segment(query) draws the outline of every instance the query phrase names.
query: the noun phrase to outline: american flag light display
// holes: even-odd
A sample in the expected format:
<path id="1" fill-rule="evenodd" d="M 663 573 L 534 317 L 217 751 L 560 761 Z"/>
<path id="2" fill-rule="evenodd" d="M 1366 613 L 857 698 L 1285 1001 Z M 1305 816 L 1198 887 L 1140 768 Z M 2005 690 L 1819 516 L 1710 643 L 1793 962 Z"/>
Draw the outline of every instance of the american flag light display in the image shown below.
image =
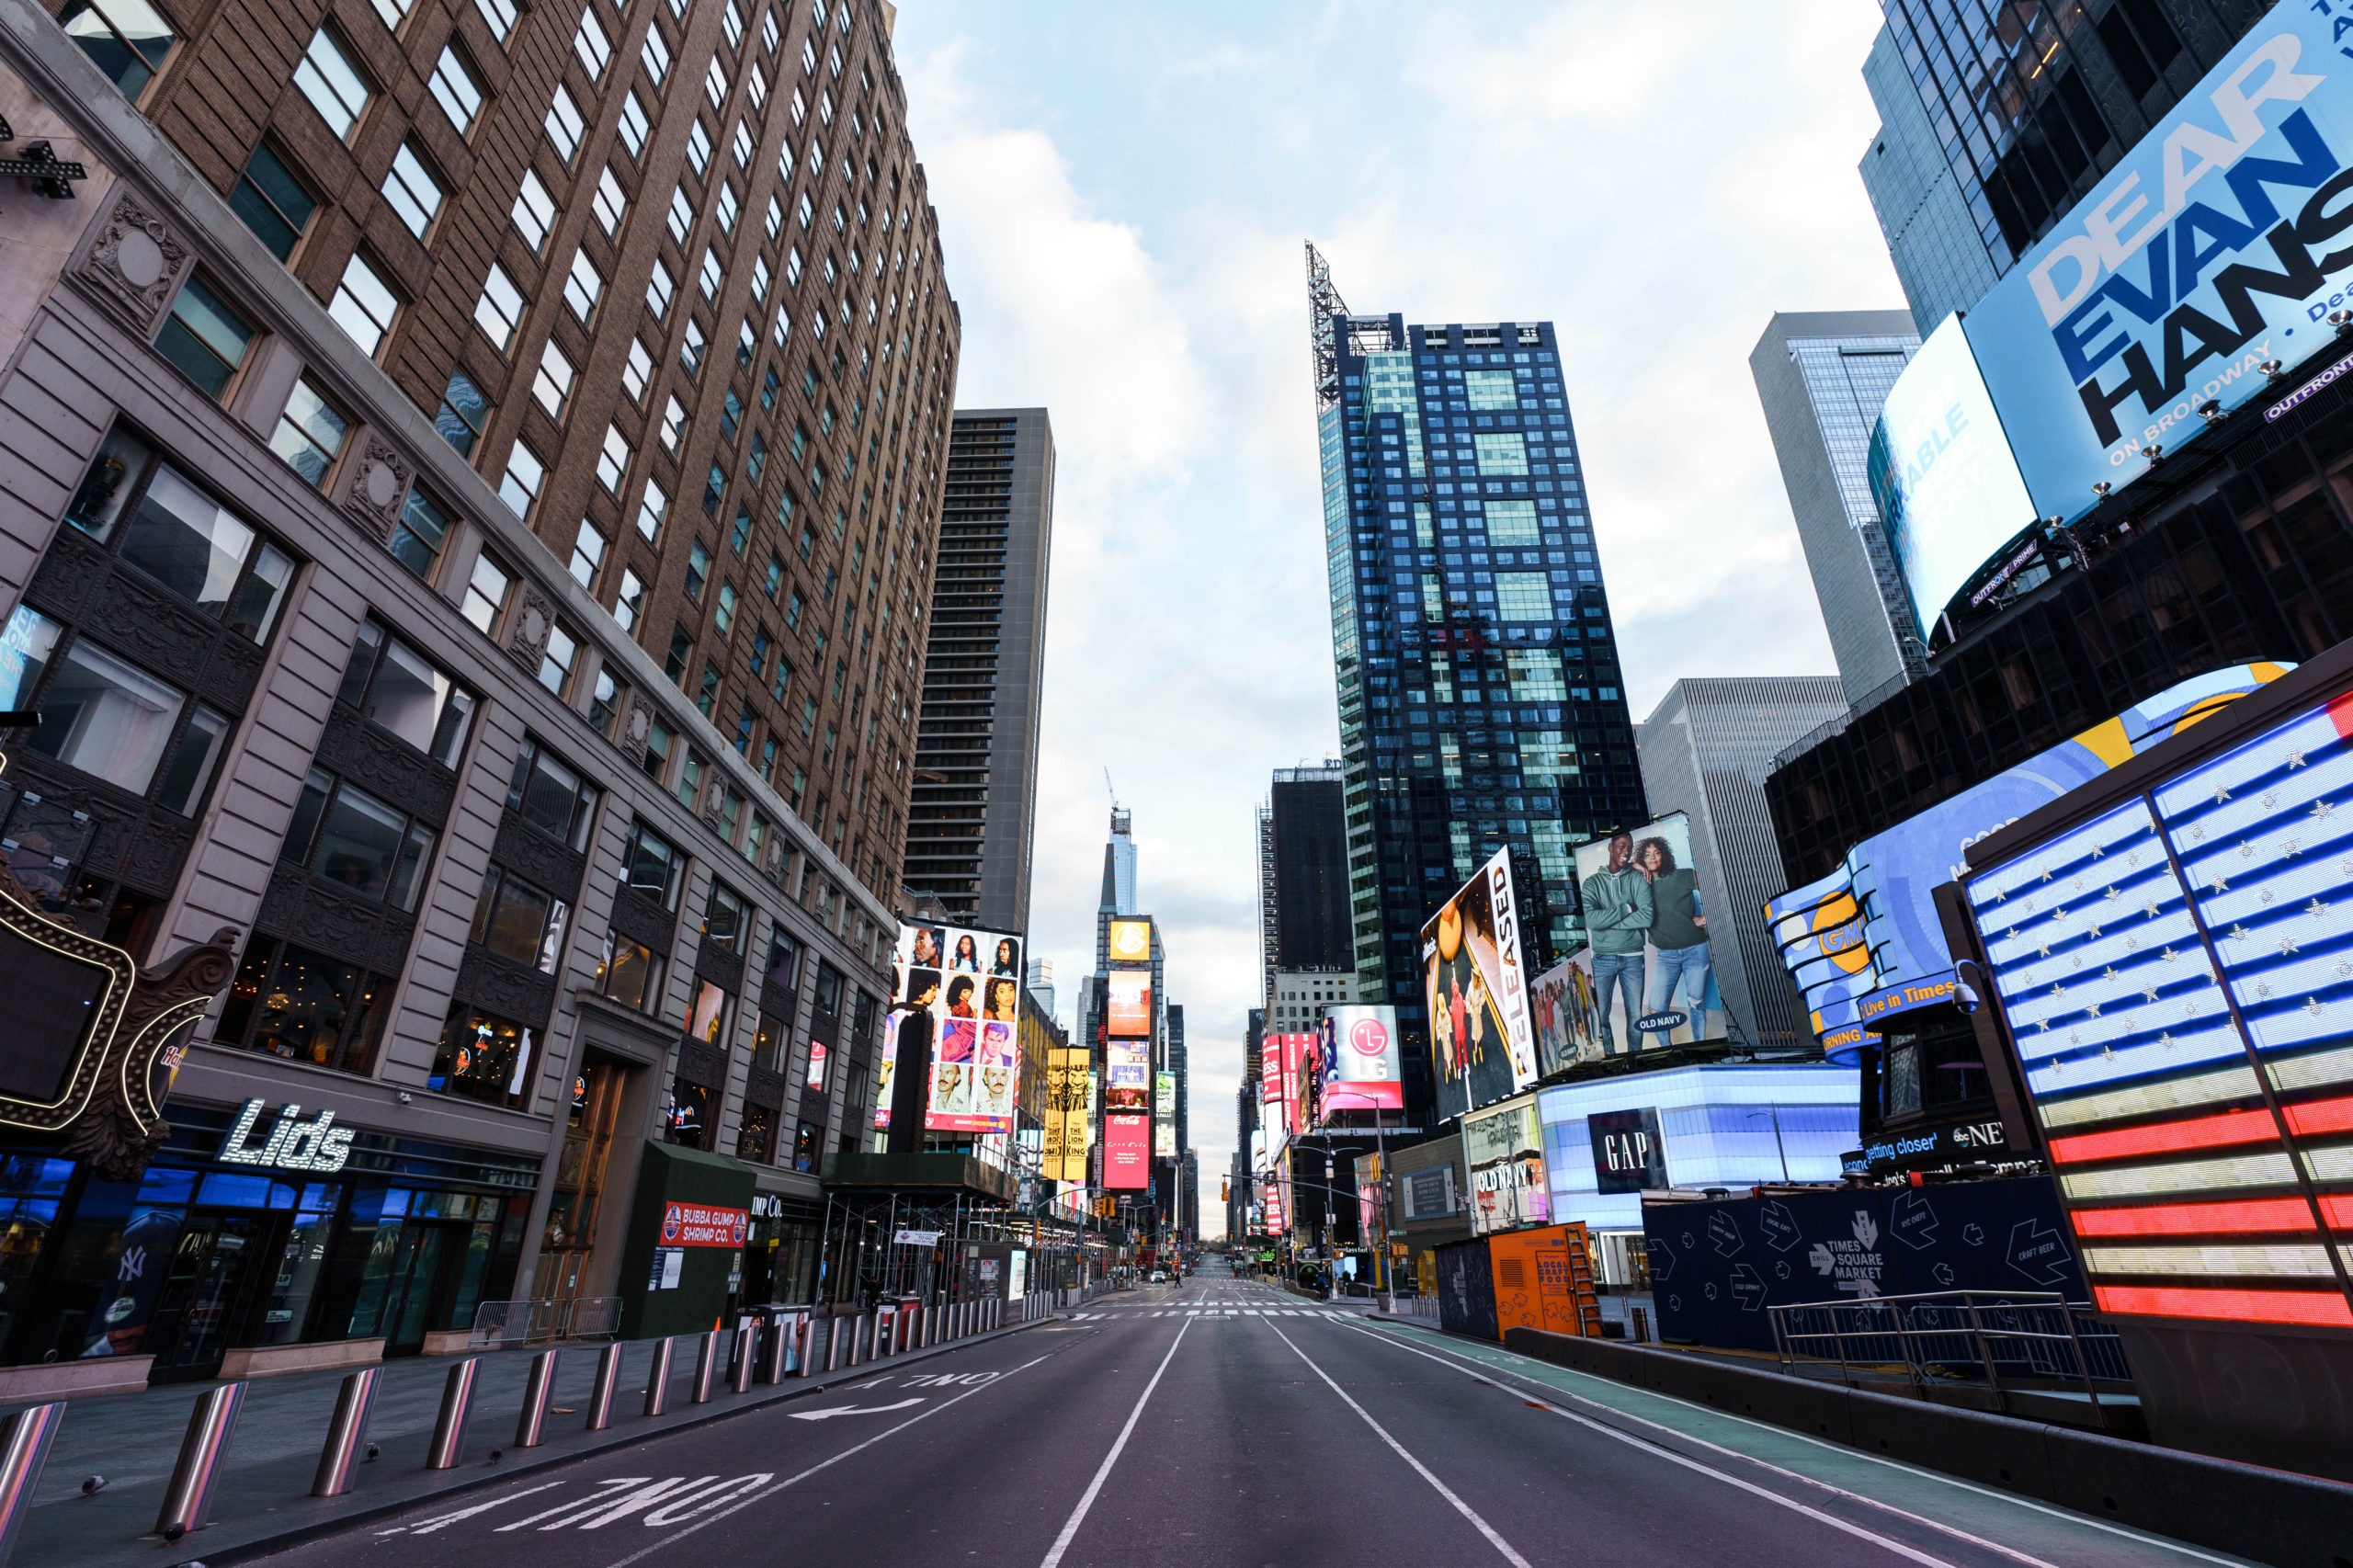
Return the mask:
<path id="1" fill-rule="evenodd" d="M 2117 806 L 2099 818 L 1970 876 L 1965 886 L 2097 1308 L 2117 1314 L 2353 1327 L 2344 1236 L 2353 1239 L 2353 692 L 2316 707 Z"/>

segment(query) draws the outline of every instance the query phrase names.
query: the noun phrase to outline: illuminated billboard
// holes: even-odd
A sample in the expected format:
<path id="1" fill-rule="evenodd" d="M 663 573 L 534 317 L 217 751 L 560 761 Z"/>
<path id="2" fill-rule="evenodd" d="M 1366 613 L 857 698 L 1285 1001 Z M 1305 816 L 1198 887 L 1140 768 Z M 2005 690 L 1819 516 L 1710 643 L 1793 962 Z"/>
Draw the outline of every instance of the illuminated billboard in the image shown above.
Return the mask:
<path id="1" fill-rule="evenodd" d="M 1006 1134 L 1013 1129 L 1018 1074 L 1017 1026 L 1023 966 L 1021 939 L 1007 934 L 934 925 L 902 925 L 893 954 L 893 994 L 886 1026 L 883 1075 L 875 1108 L 875 1126 L 888 1128 L 892 1081 L 901 1062 L 928 1060 L 929 1071 L 925 1124 L 926 1131 Z"/>
<path id="2" fill-rule="evenodd" d="M 2343 272 L 2353 264 L 2353 206 L 2345 201 L 2344 170 L 2353 154 L 2353 61 L 2343 55 L 2344 11 L 2333 5 L 2272 7 L 1967 314 L 1965 329 L 2038 510 L 2071 519 L 2096 505 L 2095 483 L 2122 486 L 2204 427 L 2201 404 L 2222 412 L 2265 395 L 2267 360 L 2289 368 L 2345 347 L 2324 320 L 2346 301 Z"/>
<path id="3" fill-rule="evenodd" d="M 1149 971 L 1113 971 L 1108 977 L 1107 1033 L 1112 1037 L 1148 1037 L 1152 1032 L 1152 984 Z"/>
<path id="4" fill-rule="evenodd" d="M 1592 949 L 1586 947 L 1537 977 L 1530 984 L 1531 1024 L 1536 1041 L 1540 1074 L 1548 1077 L 1575 1063 L 1600 1060 L 1602 1055 L 1599 1016 L 1595 989 Z"/>
<path id="5" fill-rule="evenodd" d="M 1546 1173 L 1543 1140 L 1536 1098 L 1532 1096 L 1462 1118 L 1461 1138 L 1472 1193 L 1470 1216 L 1474 1235 L 1544 1223 L 1550 1219 L 1550 1189 Z"/>
<path id="6" fill-rule="evenodd" d="M 1149 1114 L 1151 1107 L 1150 1046 L 1147 1041 L 1114 1039 L 1106 1043 L 1105 1110 L 1111 1112 Z"/>
<path id="7" fill-rule="evenodd" d="M 1109 962 L 1115 965 L 1147 964 L 1151 961 L 1151 922 L 1147 919 L 1114 919 L 1108 924 L 1107 947 Z"/>
<path id="8" fill-rule="evenodd" d="M 1104 1187 L 1113 1191 L 1144 1190 L 1150 1184 L 1151 1119 L 1148 1115 L 1107 1114 L 1104 1119 L 1105 1133 Z"/>
<path id="9" fill-rule="evenodd" d="M 1329 1007 L 1322 1023 L 1317 1052 L 1322 1082 L 1319 1104 L 1322 1116 L 1329 1118 L 1352 1112 L 1403 1108 L 1402 1060 L 1395 1007 L 1389 1006 L 1348 1006 Z"/>
<path id="10" fill-rule="evenodd" d="M 1608 1055 L 1726 1038 L 1725 1017 L 1711 960 L 1710 935 L 1686 815 L 1678 812 L 1633 829 L 1623 829 L 1574 848 L 1574 859 L 1588 945 L 1581 956 L 1592 977 L 1599 1051 Z"/>
<path id="11" fill-rule="evenodd" d="M 1837 872 L 1768 901 L 1766 911 L 1773 936 L 1810 1009 L 1813 1030 L 1827 1050 L 1850 1062 L 1867 1040 L 1869 1026 L 1886 1016 L 1943 1002 L 1952 995 L 1952 963 L 1933 899 L 1933 889 L 1961 875 L 1967 847 L 2284 674 L 2287 665 L 2259 664 L 2235 666 L 2186 681 L 1859 844 Z"/>
<path id="12" fill-rule="evenodd" d="M 2098 1311 L 2117 1315 L 2282 1325 L 2353 1327 L 2353 1309 L 2320 1225 L 2353 1222 L 2353 690 L 2339 687 L 2224 740 L 2109 803 L 2087 800 L 2085 819 L 1968 870 L 1964 892 L 1990 964 L 1992 985 Z"/>
<path id="13" fill-rule="evenodd" d="M 1088 1115 L 1089 1055 L 1084 1049 L 1056 1048 L 1047 1052 L 1046 1112 L 1042 1149 L 1042 1179 L 1082 1184 L 1086 1179 Z"/>
<path id="14" fill-rule="evenodd" d="M 1154 1110 L 1154 1153 L 1156 1157 L 1174 1157 L 1176 1153 L 1176 1075 L 1168 1071 L 1155 1074 Z"/>
<path id="15" fill-rule="evenodd" d="M 1539 1077 L 1528 1002 L 1526 968 L 1508 848 L 1499 851 L 1421 928 L 1426 994 L 1437 1069 L 1438 1118 L 1448 1119 L 1529 1087 Z"/>
<path id="16" fill-rule="evenodd" d="M 1930 334 L 1888 394 L 1870 437 L 1867 461 L 1868 480 L 1924 641 L 1954 594 L 2005 544 L 2039 520 L 1961 320 L 1952 314 Z"/>

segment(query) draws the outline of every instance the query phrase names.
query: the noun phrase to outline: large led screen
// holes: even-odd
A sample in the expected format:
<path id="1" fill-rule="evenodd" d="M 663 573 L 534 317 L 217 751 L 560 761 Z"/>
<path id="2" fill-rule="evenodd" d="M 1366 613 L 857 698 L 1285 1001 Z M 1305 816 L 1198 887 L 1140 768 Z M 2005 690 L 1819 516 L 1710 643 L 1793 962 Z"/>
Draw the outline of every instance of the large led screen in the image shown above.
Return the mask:
<path id="1" fill-rule="evenodd" d="M 1602 1055 L 1725 1039 L 1725 1017 L 1711 959 L 1709 921 L 1690 841 L 1688 818 L 1678 812 L 1634 829 L 1621 830 L 1574 848 L 1574 860 L 1588 945 L 1579 956 L 1594 982 L 1595 1024 Z"/>
<path id="2" fill-rule="evenodd" d="M 2345 270 L 2353 265 L 2353 211 L 2343 176 L 2353 151 L 2353 60 L 2341 53 L 2346 15 L 2338 6 L 2297 4 L 2272 7 L 1967 314 L 1966 332 L 2039 511 L 2072 519 L 2096 504 L 2095 483 L 2121 486 L 2148 469 L 2151 447 L 2170 450 L 2202 429 L 2201 403 L 2228 410 L 2266 394 L 2265 361 L 2290 367 L 2344 347 L 2324 321 L 2345 300 Z"/>
<path id="3" fill-rule="evenodd" d="M 1534 1083 L 1539 1074 L 1528 1002 L 1526 965 L 1508 849 L 1499 851 L 1426 923 L 1421 933 L 1427 1014 L 1431 1021 L 1438 1085 L 1438 1116 L 1444 1120 L 1520 1091 Z"/>
<path id="4" fill-rule="evenodd" d="M 1112 1191 L 1143 1190 L 1150 1183 L 1151 1118 L 1143 1115 L 1108 1114 L 1104 1118 L 1105 1136 L 1104 1187 Z"/>
<path id="5" fill-rule="evenodd" d="M 930 1072 L 925 1124 L 927 1131 L 1003 1134 L 1012 1131 L 1018 1072 L 1017 1028 L 1023 963 L 1020 938 L 1007 934 L 932 925 L 901 926 L 893 956 L 894 992 L 886 1026 L 884 1080 L 875 1107 L 876 1126 L 888 1127 L 891 1096 L 889 1084 L 900 1062 L 929 1057 Z"/>
<path id="6" fill-rule="evenodd" d="M 1114 971 L 1108 977 L 1108 996 L 1107 1031 L 1110 1036 L 1148 1037 L 1152 1032 L 1152 979 L 1149 971 Z"/>
<path id="7" fill-rule="evenodd" d="M 1966 893 L 1993 971 L 1993 982 L 2099 1311 L 2162 1318 L 2353 1327 L 2353 1312 L 2313 1206 L 2341 1222 L 2353 1212 L 2353 692 L 2308 710 L 1967 880 Z"/>
<path id="8" fill-rule="evenodd" d="M 1544 1223 L 1550 1219 L 1550 1199 L 1542 1134 L 1536 1098 L 1531 1096 L 1486 1111 L 1471 1113 L 1462 1119 L 1461 1136 L 1472 1196 L 1470 1218 L 1474 1235 Z"/>
<path id="9" fill-rule="evenodd" d="M 1151 921 L 1139 918 L 1120 918 L 1109 921 L 1107 932 L 1107 945 L 1109 962 L 1121 965 L 1148 963 L 1151 959 Z"/>
<path id="10" fill-rule="evenodd" d="M 1318 1055 L 1323 1082 L 1319 1103 L 1322 1115 L 1327 1119 L 1356 1112 L 1403 1108 L 1402 1062 L 1395 1007 L 1384 1005 L 1350 1005 L 1328 1008 L 1323 1023 Z"/>
<path id="11" fill-rule="evenodd" d="M 1113 1039 L 1105 1045 L 1107 1111 L 1149 1113 L 1151 1090 L 1150 1047 L 1144 1040 Z"/>

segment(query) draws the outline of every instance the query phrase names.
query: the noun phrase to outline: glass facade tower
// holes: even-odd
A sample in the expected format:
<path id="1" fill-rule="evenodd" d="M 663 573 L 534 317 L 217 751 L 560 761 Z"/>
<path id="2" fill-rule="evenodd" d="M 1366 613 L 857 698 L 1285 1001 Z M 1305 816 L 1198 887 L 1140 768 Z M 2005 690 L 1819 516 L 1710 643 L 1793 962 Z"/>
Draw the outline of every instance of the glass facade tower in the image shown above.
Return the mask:
<path id="1" fill-rule="evenodd" d="M 1548 322 L 1408 326 L 1402 315 L 1349 315 L 1310 247 L 1324 518 L 1347 828 L 1350 918 L 1360 996 L 1396 1005 L 1404 1036 L 1408 1107 L 1429 1107 L 1434 1096 L 1420 984 L 1419 926 L 1496 849 L 1510 845 L 1520 879 L 1521 928 L 1538 956 L 1580 944 L 1570 846 L 1645 813 L 1642 783 L 1552 326 Z"/>

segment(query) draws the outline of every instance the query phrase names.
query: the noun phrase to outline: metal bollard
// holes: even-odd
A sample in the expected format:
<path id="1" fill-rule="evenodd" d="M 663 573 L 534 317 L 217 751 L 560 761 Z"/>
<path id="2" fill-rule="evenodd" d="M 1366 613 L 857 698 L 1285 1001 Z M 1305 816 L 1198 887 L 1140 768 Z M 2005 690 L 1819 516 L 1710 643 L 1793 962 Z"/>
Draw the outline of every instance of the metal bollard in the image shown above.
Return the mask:
<path id="1" fill-rule="evenodd" d="M 26 1407 L 0 1420 L 0 1566 L 7 1562 L 67 1405 L 60 1402 Z"/>
<path id="2" fill-rule="evenodd" d="M 1648 1343 L 1650 1339 L 1647 1310 L 1640 1306 L 1629 1306 L 1631 1338 L 1633 1343 Z"/>
<path id="3" fill-rule="evenodd" d="M 735 1335 L 731 1382 L 732 1391 L 739 1394 L 748 1392 L 757 1363 L 757 1351 L 762 1320 L 756 1316 L 745 1315 L 740 1317 Z"/>
<path id="4" fill-rule="evenodd" d="M 794 1332 L 797 1353 L 797 1376 L 802 1378 L 810 1377 L 814 1372 L 817 1321 L 813 1311 L 796 1314 Z"/>
<path id="5" fill-rule="evenodd" d="M 849 1333 L 847 1366 L 853 1369 L 859 1364 L 867 1332 L 868 1317 L 861 1313 L 852 1317 L 849 1324 Z"/>
<path id="6" fill-rule="evenodd" d="M 645 1392 L 643 1413 L 649 1418 L 665 1414 L 674 1342 L 670 1336 L 665 1336 L 656 1342 Z"/>
<path id="7" fill-rule="evenodd" d="M 518 1449 L 533 1448 L 540 1444 L 560 1356 L 559 1349 L 550 1348 L 535 1354 L 529 1373 L 513 1446 Z"/>
<path id="8" fill-rule="evenodd" d="M 157 1518 L 156 1532 L 170 1539 L 202 1527 L 247 1385 L 240 1381 L 209 1392 L 198 1399 Z"/>
<path id="9" fill-rule="evenodd" d="M 838 1369 L 842 1345 L 841 1318 L 837 1313 L 828 1318 L 826 1326 L 827 1345 L 825 1369 L 829 1373 Z"/>
<path id="10" fill-rule="evenodd" d="M 590 1402 L 585 1430 L 599 1431 L 609 1428 L 612 1418 L 612 1408 L 623 1365 L 625 1346 L 618 1341 L 606 1346 L 601 1352 Z"/>
<path id="11" fill-rule="evenodd" d="M 429 1449 L 426 1469 L 449 1470 L 459 1463 L 470 1412 L 471 1399 L 479 1367 L 479 1358 L 470 1358 L 450 1367 Z"/>
<path id="12" fill-rule="evenodd" d="M 797 1326 L 797 1313 L 779 1313 L 771 1317 L 759 1345 L 760 1361 L 759 1378 L 762 1382 L 772 1385 L 782 1383 L 786 1379 Z"/>
<path id="13" fill-rule="evenodd" d="M 699 1404 L 710 1402 L 719 1368 L 722 1331 L 713 1328 L 700 1335 L 691 1403 Z"/>
<path id="14" fill-rule="evenodd" d="M 339 1496 L 351 1491 L 376 1393 L 381 1368 L 369 1368 L 350 1373 L 343 1379 L 318 1464 L 311 1494 L 319 1497 Z"/>

